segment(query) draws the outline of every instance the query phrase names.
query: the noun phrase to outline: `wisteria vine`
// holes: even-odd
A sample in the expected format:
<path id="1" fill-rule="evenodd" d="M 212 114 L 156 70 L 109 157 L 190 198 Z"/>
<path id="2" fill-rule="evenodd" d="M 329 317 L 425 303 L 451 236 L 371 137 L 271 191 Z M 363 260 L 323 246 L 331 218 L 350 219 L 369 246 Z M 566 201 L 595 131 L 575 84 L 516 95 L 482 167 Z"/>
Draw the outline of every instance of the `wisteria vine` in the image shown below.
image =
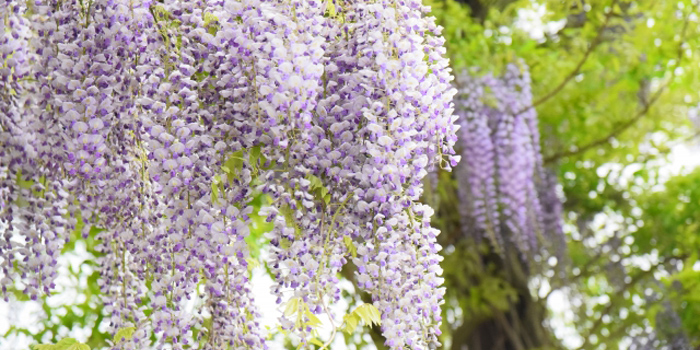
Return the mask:
<path id="1" fill-rule="evenodd" d="M 460 199 L 459 208 L 464 234 L 477 240 L 486 237 L 498 252 L 503 253 L 507 247 L 514 247 L 525 260 L 538 252 L 542 240 L 549 242 L 548 248 L 561 257 L 564 242 L 561 224 L 561 202 L 556 192 L 556 175 L 543 166 L 536 112 L 532 106 L 532 98 L 528 68 L 523 62 L 508 64 L 501 77 L 490 74 L 479 75 L 466 71 L 457 77 L 457 84 L 460 90 L 455 101 L 461 127 L 459 147 L 463 159 L 455 169 Z"/>
<path id="2" fill-rule="evenodd" d="M 152 333 L 159 347 L 168 342 L 176 349 L 195 344 L 204 349 L 265 349 L 266 345 L 253 303 L 247 271 L 249 253 L 245 241 L 251 222 L 253 197 L 262 193 L 270 199 L 261 212 L 272 223 L 270 267 L 277 284 L 272 288 L 280 303 L 294 298 L 300 317 L 285 314 L 280 323 L 307 344 L 312 335 L 309 321 L 319 314 L 330 314 L 329 305 L 340 298 L 337 274 L 344 265 L 353 261 L 357 286 L 371 294 L 374 306 L 380 311 L 386 345 L 392 349 L 427 349 L 437 347 L 443 290 L 435 228 L 430 227 L 431 208 L 418 202 L 426 172 L 436 166 L 449 170 L 458 163 L 453 148 L 458 127 L 453 114 L 451 76 L 440 31 L 419 0 L 377 1 L 254 0 L 164 1 L 98 0 L 7 1 L 0 5 L 0 221 L 7 227 L 0 242 L 1 286 L 6 296 L 9 288 L 20 288 L 33 299 L 52 292 L 58 256 L 72 231 L 80 227 L 84 236 L 95 235 L 99 242 L 102 295 L 111 330 L 135 326 L 134 335 L 114 348 L 137 349 L 152 345 Z M 195 311 L 184 307 L 188 300 L 197 300 Z"/>

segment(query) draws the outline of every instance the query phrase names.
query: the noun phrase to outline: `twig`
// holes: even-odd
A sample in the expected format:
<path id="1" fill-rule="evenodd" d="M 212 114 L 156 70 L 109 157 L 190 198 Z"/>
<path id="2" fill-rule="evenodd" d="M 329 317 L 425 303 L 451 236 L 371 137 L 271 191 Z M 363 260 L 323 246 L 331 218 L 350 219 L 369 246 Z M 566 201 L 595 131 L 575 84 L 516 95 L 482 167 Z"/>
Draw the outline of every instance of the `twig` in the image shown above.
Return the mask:
<path id="1" fill-rule="evenodd" d="M 650 100 L 645 102 L 643 108 L 632 118 L 614 128 L 609 134 L 582 146 L 576 147 L 574 150 L 559 152 L 545 158 L 544 163 L 549 164 L 561 158 L 575 155 L 583 153 L 591 149 L 605 144 L 628 129 L 647 114 L 653 104 L 659 99 L 661 95 L 671 83 L 675 77 L 677 68 L 679 67 L 683 56 L 683 46 L 685 41 L 690 15 L 695 11 L 689 11 L 689 13 L 685 18 L 683 27 L 681 33 L 680 43 L 678 49 L 677 58 L 672 70 L 670 79 L 660 87 Z"/>

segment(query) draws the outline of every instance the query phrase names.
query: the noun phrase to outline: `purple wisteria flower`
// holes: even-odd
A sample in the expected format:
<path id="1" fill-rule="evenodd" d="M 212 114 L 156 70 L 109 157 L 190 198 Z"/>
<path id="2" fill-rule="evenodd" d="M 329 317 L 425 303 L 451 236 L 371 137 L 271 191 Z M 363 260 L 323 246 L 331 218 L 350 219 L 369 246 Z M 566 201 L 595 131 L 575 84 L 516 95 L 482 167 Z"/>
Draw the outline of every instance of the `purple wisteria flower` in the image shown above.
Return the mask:
<path id="1" fill-rule="evenodd" d="M 6 228 L 0 244 L 3 290 L 20 283 L 33 298 L 52 290 L 58 254 L 74 229 L 99 240 L 100 287 L 110 328 L 137 327 L 133 337 L 115 345 L 118 349 L 137 349 L 153 345 L 181 349 L 196 343 L 207 349 L 266 349 L 251 293 L 247 239 L 252 224 L 253 198 L 264 194 L 267 204 L 260 211 L 272 224 L 269 267 L 277 283 L 272 287 L 280 303 L 297 297 L 312 315 L 330 313 L 329 304 L 339 301 L 338 274 L 345 264 L 354 264 L 358 286 L 372 295 L 374 305 L 381 313 L 383 333 L 390 349 L 428 349 L 437 347 L 443 294 L 437 231 L 429 225 L 433 210 L 419 202 L 423 178 L 436 166 L 449 170 L 456 165 L 457 118 L 453 113 L 451 75 L 440 30 L 419 0 L 343 2 L 246 0 L 150 1 L 111 0 L 77 1 L 40 0 L 31 2 L 11 1 L 1 6 L 0 43 L 0 221 Z M 308 313 L 299 320 L 284 315 L 280 324 L 307 344 L 313 336 Z"/>
<path id="2" fill-rule="evenodd" d="M 561 203 L 556 194 L 556 176 L 544 169 L 539 143 L 539 135 L 536 111 L 531 107 L 532 99 L 529 74 L 526 66 L 521 63 L 507 65 L 502 76 L 496 77 L 490 74 L 479 76 L 465 71 L 457 80 L 460 91 L 455 100 L 461 126 L 459 144 L 463 161 L 456 168 L 463 230 L 466 235 L 478 240 L 486 236 L 498 252 L 502 252 L 506 246 L 515 246 L 524 258 L 540 250 L 539 241 L 543 238 L 554 241 L 560 241 L 562 236 L 560 217 Z"/>

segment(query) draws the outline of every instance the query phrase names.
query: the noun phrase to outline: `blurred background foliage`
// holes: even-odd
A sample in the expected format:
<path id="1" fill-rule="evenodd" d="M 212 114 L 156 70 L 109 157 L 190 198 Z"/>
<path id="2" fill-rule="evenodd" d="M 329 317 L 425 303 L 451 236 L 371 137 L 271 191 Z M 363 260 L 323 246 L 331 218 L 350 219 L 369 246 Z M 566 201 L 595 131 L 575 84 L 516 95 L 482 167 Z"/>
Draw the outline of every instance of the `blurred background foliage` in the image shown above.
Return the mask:
<path id="1" fill-rule="evenodd" d="M 505 65 L 520 57 L 530 66 L 535 107 L 540 119 L 543 155 L 547 166 L 558 174 L 568 246 L 564 256 L 541 255 L 523 269 L 517 258 L 496 256 L 486 247 L 475 248 L 473 243 L 465 242 L 459 230 L 459 215 L 451 202 L 455 200 L 455 180 L 448 174 L 441 174 L 437 194 L 428 201 L 438 207 L 437 227 L 442 228 L 448 295 L 445 330 L 445 349 L 700 349 L 698 241 L 698 207 L 700 203 L 700 170 L 692 169 L 700 156 L 696 143 L 698 132 L 697 108 L 700 88 L 698 3 L 691 1 L 585 1 L 433 0 L 429 2 L 443 29 L 455 74 L 465 69 L 499 73 Z"/>
<path id="2" fill-rule="evenodd" d="M 460 229 L 455 180 L 450 173 L 439 173 L 437 183 L 426 185 L 425 201 L 436 207 L 435 225 L 441 229 L 447 297 L 444 309 L 443 348 L 452 350 L 599 349 L 700 349 L 700 170 L 693 167 L 700 162 L 697 139 L 700 129 L 700 21 L 697 0 L 658 0 L 636 1 L 608 0 L 426 0 L 443 31 L 455 74 L 467 69 L 477 73 L 500 72 L 505 65 L 521 58 L 530 67 L 535 106 L 539 115 L 543 154 L 547 167 L 556 173 L 560 183 L 558 191 L 563 202 L 567 251 L 559 256 L 542 254 L 523 265 L 515 252 L 496 255 L 486 242 L 476 243 L 464 237 Z M 93 235 L 84 240 L 77 230 L 64 252 L 63 277 L 55 295 L 33 304 L 20 293 L 4 305 L 7 315 L 0 331 L 0 349 L 12 349 L 18 338 L 40 343 L 56 342 L 70 334 L 94 348 L 106 347 L 111 336 L 103 331 L 97 277 L 92 268 L 96 254 Z M 262 218 L 257 218 L 248 242 L 253 253 L 251 266 L 264 266 L 265 233 L 269 228 Z M 365 327 L 354 336 L 344 337 L 349 349 L 384 349 L 378 329 Z M 343 292 L 350 308 L 370 299 L 350 289 Z M 351 280 L 353 267 L 347 267 L 342 275 Z M 28 326 L 18 326 L 28 317 L 37 321 Z M 288 340 L 286 348 L 295 348 Z"/>

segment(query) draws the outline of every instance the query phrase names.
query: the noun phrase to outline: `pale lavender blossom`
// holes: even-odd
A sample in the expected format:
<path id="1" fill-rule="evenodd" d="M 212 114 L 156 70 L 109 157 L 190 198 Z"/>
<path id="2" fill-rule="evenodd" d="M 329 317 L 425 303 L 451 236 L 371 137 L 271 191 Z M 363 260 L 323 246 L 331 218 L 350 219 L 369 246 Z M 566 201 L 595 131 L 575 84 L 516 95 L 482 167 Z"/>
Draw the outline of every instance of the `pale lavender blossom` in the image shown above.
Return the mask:
<path id="1" fill-rule="evenodd" d="M 460 141 L 462 160 L 456 170 L 460 200 L 459 206 L 464 234 L 478 240 L 486 236 L 497 251 L 502 252 L 507 246 L 515 246 L 526 260 L 542 248 L 539 242 L 543 240 L 561 240 L 562 233 L 560 220 L 561 203 L 556 194 L 556 178 L 545 172 L 540 149 L 536 110 L 531 107 L 532 99 L 529 73 L 523 63 L 507 65 L 502 76 L 498 77 L 488 74 L 479 76 L 472 72 L 465 72 L 456 79 L 460 92 L 456 99 L 457 113 L 460 117 Z"/>
<path id="2" fill-rule="evenodd" d="M 116 348 L 135 349 L 168 343 L 178 350 L 200 341 L 205 348 L 265 349 L 265 335 L 259 324 L 248 277 L 249 250 L 245 240 L 249 234 L 254 197 L 263 194 L 270 202 L 261 211 L 272 223 L 269 267 L 278 283 L 272 288 L 280 303 L 298 296 L 314 315 L 324 313 L 340 298 L 337 274 L 351 260 L 357 268 L 356 283 L 370 294 L 382 315 L 382 330 L 391 349 L 427 349 L 437 347 L 443 294 L 437 231 L 429 225 L 432 209 L 419 203 L 423 177 L 437 166 L 449 170 L 458 163 L 453 149 L 458 127 L 453 113 L 451 75 L 439 30 L 421 2 L 360 1 L 336 4 L 336 16 L 329 15 L 326 2 L 298 0 L 289 3 L 267 0 L 156 1 L 98 0 L 88 3 L 49 0 L 32 2 L 31 12 L 15 1 L 0 8 L 9 14 L 10 28 L 0 41 L 3 63 L 15 69 L 0 71 L 5 86 L 0 92 L 0 219 L 10 227 L 0 244 L 3 287 L 21 281 L 32 298 L 51 291 L 58 253 L 79 222 L 83 223 L 81 234 L 99 239 L 100 288 L 111 332 L 130 325 L 139 328 L 133 337 Z M 308 345 L 312 331 L 283 316 L 281 324 Z M 26 242 L 17 243 L 12 234 L 18 230 Z M 193 300 L 194 313 L 183 307 Z"/>

